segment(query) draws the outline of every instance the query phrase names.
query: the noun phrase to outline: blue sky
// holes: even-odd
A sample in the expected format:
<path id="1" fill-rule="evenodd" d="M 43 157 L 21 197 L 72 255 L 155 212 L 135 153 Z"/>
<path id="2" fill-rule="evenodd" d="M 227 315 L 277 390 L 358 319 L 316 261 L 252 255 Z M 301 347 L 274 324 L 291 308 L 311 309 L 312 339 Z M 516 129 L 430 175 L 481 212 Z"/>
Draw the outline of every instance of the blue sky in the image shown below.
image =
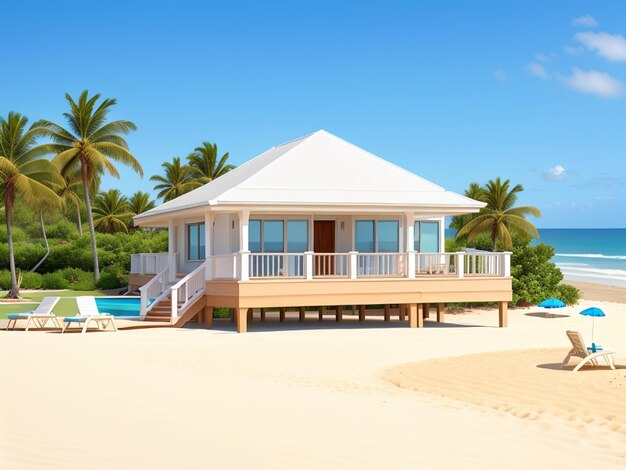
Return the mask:
<path id="1" fill-rule="evenodd" d="M 138 189 L 152 190 L 147 177 L 160 171 L 159 164 L 176 156 L 184 157 L 204 140 L 217 142 L 220 150 L 230 152 L 233 164 L 240 164 L 271 146 L 323 128 L 451 190 L 462 191 L 470 182 L 501 176 L 525 185 L 521 203 L 536 205 L 544 212 L 538 227 L 626 227 L 626 39 L 626 3 L 567 1 L 544 2 L 454 1 L 424 2 L 173 2 L 107 1 L 95 2 L 12 2 L 3 6 L 4 67 L 0 77 L 0 114 L 14 109 L 31 117 L 62 121 L 65 91 L 77 96 L 83 88 L 119 100 L 112 117 L 130 119 L 140 127 L 127 141 L 146 172 L 144 179 L 122 170 L 122 183 L 106 177 L 104 187 L 119 187 L 128 194 Z"/>

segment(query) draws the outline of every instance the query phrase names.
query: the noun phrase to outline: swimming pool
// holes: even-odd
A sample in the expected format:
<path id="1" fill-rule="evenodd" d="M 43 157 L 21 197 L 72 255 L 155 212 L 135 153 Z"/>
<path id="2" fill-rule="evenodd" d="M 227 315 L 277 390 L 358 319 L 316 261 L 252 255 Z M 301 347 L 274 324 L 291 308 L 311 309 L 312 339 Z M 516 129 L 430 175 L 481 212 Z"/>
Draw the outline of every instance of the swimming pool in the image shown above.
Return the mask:
<path id="1" fill-rule="evenodd" d="M 117 317 L 139 317 L 140 313 L 140 298 L 136 297 L 95 297 L 95 301 L 99 312 L 105 312 Z"/>

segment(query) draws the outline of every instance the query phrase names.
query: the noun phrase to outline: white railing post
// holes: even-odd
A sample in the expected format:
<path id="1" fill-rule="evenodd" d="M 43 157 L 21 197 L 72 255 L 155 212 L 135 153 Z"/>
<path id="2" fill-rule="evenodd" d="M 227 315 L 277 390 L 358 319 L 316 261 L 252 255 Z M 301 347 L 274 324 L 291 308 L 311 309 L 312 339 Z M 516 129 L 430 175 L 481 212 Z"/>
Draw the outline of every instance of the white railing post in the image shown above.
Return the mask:
<path id="1" fill-rule="evenodd" d="M 511 275 L 511 257 L 512 253 L 510 252 L 503 252 L 501 255 L 502 268 L 501 269 L 501 275 L 505 277 L 510 277 Z"/>
<path id="2" fill-rule="evenodd" d="M 305 279 L 309 280 L 313 279 L 314 265 L 314 252 L 310 251 L 306 251 L 305 253 L 304 251 L 304 267 Z"/>
<path id="3" fill-rule="evenodd" d="M 212 280 L 214 276 L 213 273 L 214 273 L 213 266 L 213 257 L 212 255 L 208 255 L 206 256 L 205 265 L 205 280 Z"/>
<path id="4" fill-rule="evenodd" d="M 173 252 L 175 253 L 168 253 L 168 261 L 167 265 L 169 269 L 170 276 L 169 277 L 169 281 L 174 282 L 176 278 L 177 270 L 177 253 Z"/>
<path id="5" fill-rule="evenodd" d="M 407 259 L 407 277 L 410 278 L 415 278 L 416 272 L 416 252 L 413 250 L 409 250 L 406 254 L 408 258 Z"/>
<path id="6" fill-rule="evenodd" d="M 239 275 L 238 279 L 243 280 L 249 280 L 249 259 L 250 251 L 242 251 L 238 253 L 239 261 Z"/>
<path id="7" fill-rule="evenodd" d="M 147 311 L 147 291 L 145 290 L 140 290 L 140 318 L 143 319 L 146 317 Z"/>
<path id="8" fill-rule="evenodd" d="M 457 273 L 456 273 L 458 278 L 463 278 L 464 276 L 465 271 L 464 262 L 464 257 L 465 253 L 463 252 L 457 252 L 456 255 L 456 265 Z"/>
<path id="9" fill-rule="evenodd" d="M 358 256 L 358 252 L 356 251 L 350 251 L 349 254 L 349 275 L 350 279 L 357 279 L 357 270 L 358 264 L 357 260 Z"/>
<path id="10" fill-rule="evenodd" d="M 174 287 L 171 291 L 171 319 L 174 320 L 177 318 L 178 298 L 178 289 Z"/>

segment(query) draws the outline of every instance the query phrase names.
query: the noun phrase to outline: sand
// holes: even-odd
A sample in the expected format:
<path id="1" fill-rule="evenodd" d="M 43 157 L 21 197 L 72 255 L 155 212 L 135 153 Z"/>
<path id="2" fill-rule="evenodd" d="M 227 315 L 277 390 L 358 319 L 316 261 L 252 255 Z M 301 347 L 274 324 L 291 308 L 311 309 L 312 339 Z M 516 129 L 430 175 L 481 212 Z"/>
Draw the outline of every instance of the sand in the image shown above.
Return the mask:
<path id="1" fill-rule="evenodd" d="M 580 306 L 559 310 L 558 316 L 546 319 L 540 308 L 510 310 L 509 329 L 497 328 L 497 311 L 483 311 L 447 316 L 444 326 L 428 321 L 425 329 L 409 329 L 396 322 L 326 322 L 252 324 L 248 334 L 236 335 L 229 321 L 216 321 L 216 328 L 150 329 L 105 333 L 59 335 L 51 332 L 0 332 L 0 460 L 2 468 L 206 468 L 213 465 L 225 468 L 387 468 L 417 466 L 424 468 L 625 468 L 626 440 L 624 433 L 624 369 L 614 372 L 584 370 L 576 374 L 555 369 L 567 348 L 566 329 L 575 328 L 590 336 L 590 320 L 575 313 L 592 302 L 583 302 Z M 607 302 L 593 302 L 605 310 L 607 317 L 596 322 L 596 341 L 617 351 L 621 367 L 626 364 L 626 305 Z M 403 384 L 392 378 L 401 370 L 407 371 Z M 584 398 L 602 393 L 603 401 Z M 570 404 L 577 395 L 580 403 L 570 410 Z"/>
<path id="2" fill-rule="evenodd" d="M 606 285 L 586 282 L 570 281 L 565 280 L 565 282 L 578 288 L 582 293 L 583 298 L 592 301 L 605 301 L 626 303 L 626 287 Z"/>

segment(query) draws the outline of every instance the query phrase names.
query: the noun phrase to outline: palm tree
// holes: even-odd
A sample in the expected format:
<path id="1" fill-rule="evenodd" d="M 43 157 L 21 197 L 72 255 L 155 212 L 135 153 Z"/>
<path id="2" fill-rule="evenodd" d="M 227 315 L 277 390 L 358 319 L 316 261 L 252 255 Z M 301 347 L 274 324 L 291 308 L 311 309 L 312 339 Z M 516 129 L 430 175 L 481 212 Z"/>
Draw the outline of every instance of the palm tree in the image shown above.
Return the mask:
<path id="1" fill-rule="evenodd" d="M 169 201 L 198 187 L 202 184 L 199 180 L 191 179 L 192 171 L 190 167 L 186 165 L 181 165 L 181 161 L 179 157 L 174 157 L 171 163 L 167 161 L 161 165 L 165 170 L 165 176 L 157 175 L 151 177 L 149 180 L 160 183 L 154 186 L 154 190 L 159 190 L 158 196 L 165 201 Z"/>
<path id="2" fill-rule="evenodd" d="M 140 191 L 136 191 L 130 198 L 128 202 L 130 211 L 133 215 L 137 215 L 152 209 L 156 206 L 154 201 L 150 199 L 150 194 Z"/>
<path id="3" fill-rule="evenodd" d="M 112 189 L 108 191 L 99 193 L 94 199 L 93 209 L 94 219 L 94 225 L 97 230 L 104 233 L 113 233 L 121 231 L 128 232 L 128 224 L 133 214 L 129 206 L 127 198 L 117 189 Z"/>
<path id="4" fill-rule="evenodd" d="M 34 125 L 27 129 L 28 119 L 18 113 L 10 112 L 6 119 L 0 117 L 0 180 L 2 180 L 4 205 L 6 217 L 7 236 L 11 282 L 11 287 L 8 294 L 8 298 L 19 298 L 19 285 L 17 280 L 12 233 L 12 213 L 16 198 L 23 198 L 26 202 L 31 203 L 45 199 L 51 203 L 59 202 L 55 190 L 63 185 L 63 180 L 54 166 L 49 161 L 42 157 L 54 151 L 50 145 L 36 145 L 37 138 L 42 135 L 42 129 Z"/>
<path id="5" fill-rule="evenodd" d="M 203 142 L 201 146 L 195 148 L 194 152 L 187 157 L 189 164 L 192 170 L 192 174 L 193 178 L 198 179 L 203 185 L 219 177 L 236 167 L 227 163 L 229 156 L 228 152 L 223 155 L 218 159 L 217 145 L 214 143 Z"/>
<path id="6" fill-rule="evenodd" d="M 116 162 L 130 167 L 143 176 L 142 167 L 130 152 L 126 141 L 122 136 L 137 128 L 131 121 L 119 120 L 106 123 L 108 112 L 116 103 L 116 99 L 104 99 L 97 105 L 100 95 L 96 94 L 89 98 L 88 91 L 84 90 L 79 97 L 78 102 L 74 101 L 69 94 L 64 95 L 70 107 L 70 112 L 63 114 L 68 122 L 70 131 L 50 121 L 42 121 L 38 123 L 46 129 L 46 135 L 56 143 L 59 151 L 55 159 L 62 173 L 80 171 L 90 232 L 95 281 L 98 282 L 100 276 L 94 223 L 90 195 L 90 188 L 96 178 L 105 171 L 119 179 L 119 173 L 112 162 Z"/>
<path id="7" fill-rule="evenodd" d="M 523 206 L 515 207 L 519 193 L 523 191 L 523 187 L 519 184 L 510 189 L 510 180 L 502 181 L 499 177 L 494 180 L 490 180 L 485 186 L 482 200 L 487 203 L 486 207 L 465 224 L 457 233 L 457 239 L 467 235 L 470 243 L 478 233 L 489 232 L 493 245 L 492 251 L 497 251 L 497 242 L 500 237 L 507 249 L 512 249 L 511 230 L 512 229 L 540 238 L 535 226 L 525 218 L 529 215 L 537 217 L 541 216 L 540 210 L 532 206 Z"/>
<path id="8" fill-rule="evenodd" d="M 484 202 L 485 192 L 484 188 L 481 187 L 479 183 L 475 182 L 471 182 L 469 186 L 464 192 L 465 196 L 471 199 L 479 201 Z M 475 217 L 475 214 L 466 214 L 462 215 L 453 216 L 450 223 L 449 227 L 453 229 L 459 230 L 465 225 L 473 218 Z"/>

